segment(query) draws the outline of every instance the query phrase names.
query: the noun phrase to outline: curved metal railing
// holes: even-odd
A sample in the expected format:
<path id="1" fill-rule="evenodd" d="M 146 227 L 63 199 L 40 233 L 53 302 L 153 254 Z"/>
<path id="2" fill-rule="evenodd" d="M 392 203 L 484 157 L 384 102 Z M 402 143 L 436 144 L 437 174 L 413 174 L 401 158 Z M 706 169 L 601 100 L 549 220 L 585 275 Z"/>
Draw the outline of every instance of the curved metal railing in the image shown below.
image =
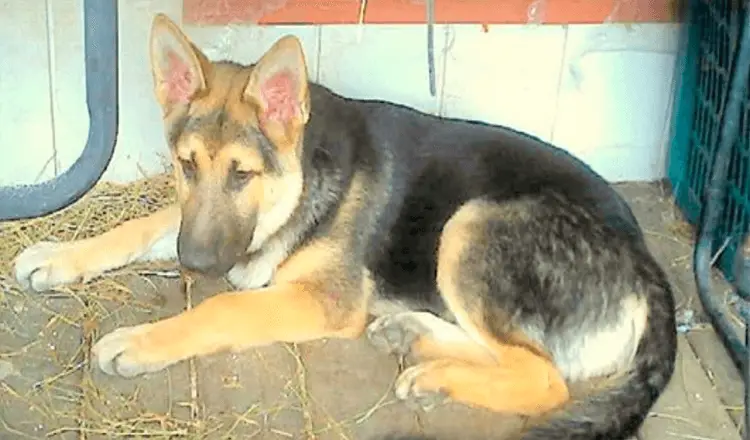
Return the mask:
<path id="1" fill-rule="evenodd" d="M 85 77 L 87 105 L 90 123 L 86 144 L 79 158 L 65 172 L 50 180 L 37 184 L 0 187 L 0 220 L 13 220 L 40 217 L 60 210 L 77 201 L 91 189 L 100 179 L 111 160 L 115 148 L 118 123 L 118 13 L 117 0 L 84 0 Z"/>

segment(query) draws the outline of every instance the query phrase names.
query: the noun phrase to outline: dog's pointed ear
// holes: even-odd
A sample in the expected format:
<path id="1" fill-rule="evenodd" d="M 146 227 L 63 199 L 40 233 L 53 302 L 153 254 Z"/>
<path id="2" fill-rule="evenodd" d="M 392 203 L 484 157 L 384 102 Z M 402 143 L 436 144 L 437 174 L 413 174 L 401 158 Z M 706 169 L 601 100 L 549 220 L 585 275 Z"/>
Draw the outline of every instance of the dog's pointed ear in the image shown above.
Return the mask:
<path id="1" fill-rule="evenodd" d="M 278 40 L 261 58 L 252 70 L 244 94 L 245 98 L 256 106 L 261 130 L 279 149 L 294 148 L 298 146 L 310 115 L 310 103 L 306 62 L 301 44 L 295 36 L 287 35 Z"/>
<path id="2" fill-rule="evenodd" d="M 150 37 L 150 59 L 156 97 L 162 107 L 164 114 L 168 114 L 175 107 L 187 104 L 206 88 L 205 70 L 210 67 L 207 58 L 190 41 L 177 25 L 164 14 L 157 14 L 153 19 Z"/>

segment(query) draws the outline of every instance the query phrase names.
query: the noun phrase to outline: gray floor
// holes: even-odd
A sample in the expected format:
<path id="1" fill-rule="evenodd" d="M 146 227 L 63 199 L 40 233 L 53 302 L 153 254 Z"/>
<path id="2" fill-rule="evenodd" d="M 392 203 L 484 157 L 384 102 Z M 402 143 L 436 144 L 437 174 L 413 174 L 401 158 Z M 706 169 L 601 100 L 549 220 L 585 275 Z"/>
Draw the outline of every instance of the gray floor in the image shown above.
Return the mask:
<path id="1" fill-rule="evenodd" d="M 177 281 L 168 272 L 147 276 L 124 273 L 103 278 L 88 288 L 107 293 L 93 300 L 73 289 L 52 299 L 22 294 L 8 286 L 0 304 L 0 435 L 3 439 L 40 438 L 91 439 L 120 437 L 143 438 L 367 439 L 376 434 L 392 431 L 452 434 L 460 439 L 498 438 L 515 433 L 524 422 L 518 418 L 496 415 L 450 403 L 428 414 L 413 412 L 394 400 L 390 388 L 398 370 L 397 360 L 374 351 L 366 341 L 322 341 L 294 346 L 280 344 L 240 354 L 222 354 L 177 365 L 165 371 L 133 380 L 115 379 L 85 369 L 86 347 L 92 338 L 117 327 L 177 313 L 186 305 Z M 742 417 L 742 382 L 711 327 L 701 324 L 702 315 L 690 272 L 692 244 L 689 235 L 676 219 L 674 206 L 655 184 L 627 184 L 618 186 L 633 206 L 654 251 L 672 277 L 678 296 L 678 313 L 694 312 L 691 330 L 680 336 L 680 352 L 675 376 L 638 436 L 643 439 L 739 440 L 738 424 Z M 216 282 L 198 280 L 192 302 L 223 287 Z"/>

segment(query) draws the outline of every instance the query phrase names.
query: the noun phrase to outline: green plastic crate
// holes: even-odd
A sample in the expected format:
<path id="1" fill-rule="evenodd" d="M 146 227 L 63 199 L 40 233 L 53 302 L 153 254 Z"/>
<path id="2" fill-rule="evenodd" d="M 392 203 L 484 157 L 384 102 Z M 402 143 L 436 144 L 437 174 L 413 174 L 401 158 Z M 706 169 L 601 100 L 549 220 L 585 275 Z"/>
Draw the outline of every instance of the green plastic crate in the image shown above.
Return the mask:
<path id="1" fill-rule="evenodd" d="M 667 177 L 672 187 L 676 203 L 691 224 L 696 225 L 699 221 L 704 198 L 704 188 L 710 177 L 721 130 L 722 114 L 731 80 L 732 64 L 736 54 L 745 13 L 744 3 L 736 0 L 692 0 L 685 3 L 685 22 L 675 72 L 677 81 L 672 120 L 672 134 L 667 163 Z M 735 253 L 748 229 L 750 217 L 750 182 L 748 174 L 750 163 L 750 96 L 745 96 L 738 138 L 733 145 L 729 168 L 727 193 L 722 217 L 714 239 L 714 253 L 723 248 L 718 264 L 728 281 L 734 281 L 733 264 Z"/>

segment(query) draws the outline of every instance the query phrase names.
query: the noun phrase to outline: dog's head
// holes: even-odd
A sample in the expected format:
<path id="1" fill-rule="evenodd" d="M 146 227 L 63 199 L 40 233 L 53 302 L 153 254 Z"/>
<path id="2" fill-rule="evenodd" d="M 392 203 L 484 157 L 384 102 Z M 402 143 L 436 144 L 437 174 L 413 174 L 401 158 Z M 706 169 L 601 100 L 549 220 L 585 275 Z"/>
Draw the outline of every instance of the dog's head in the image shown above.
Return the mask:
<path id="1" fill-rule="evenodd" d="M 226 272 L 249 252 L 256 250 L 289 219 L 298 203 L 303 185 L 301 158 L 304 129 L 310 113 L 306 63 L 300 43 L 293 35 L 280 38 L 254 66 L 241 66 L 231 63 L 210 61 L 169 18 L 158 14 L 153 22 L 150 40 L 150 56 L 156 97 L 162 109 L 165 131 L 172 157 L 182 218 L 178 241 L 178 253 L 181 264 L 192 270 L 218 275 Z"/>

